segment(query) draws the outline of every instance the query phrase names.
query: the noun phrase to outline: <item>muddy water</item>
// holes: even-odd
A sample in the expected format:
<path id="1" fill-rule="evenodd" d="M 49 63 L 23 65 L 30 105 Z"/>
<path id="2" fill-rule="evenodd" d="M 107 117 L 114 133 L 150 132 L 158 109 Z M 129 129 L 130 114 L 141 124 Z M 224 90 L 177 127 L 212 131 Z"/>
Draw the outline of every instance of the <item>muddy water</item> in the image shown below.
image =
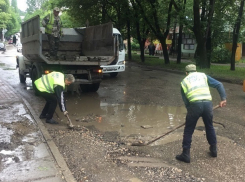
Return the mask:
<path id="1" fill-rule="evenodd" d="M 11 103 L 11 105 L 5 104 L 0 106 L 0 113 L 1 117 L 0 122 L 0 158 L 1 160 L 0 171 L 4 166 L 7 167 L 11 164 L 13 164 L 32 159 L 40 155 L 38 150 L 39 146 L 37 141 L 39 140 L 40 136 L 34 123 L 30 115 L 26 111 L 23 104 L 18 102 L 14 103 Z"/>
<path id="2" fill-rule="evenodd" d="M 89 126 L 93 125 L 97 129 L 103 132 L 118 132 L 121 137 L 146 137 L 150 138 L 158 136 L 164 133 L 169 131 L 175 127 L 183 123 L 185 120 L 186 109 L 183 107 L 166 106 L 154 105 L 142 105 L 131 103 L 122 103 L 114 104 L 108 103 L 95 94 L 91 94 L 85 96 L 83 95 L 78 98 L 76 96 L 68 98 L 67 103 L 67 107 L 71 116 L 70 116 L 74 124 L 79 124 L 85 126 Z"/>
<path id="3" fill-rule="evenodd" d="M 0 122 L 9 123 L 18 122 L 20 118 L 21 116 L 21 118 L 26 117 L 30 119 L 31 118 L 30 115 L 27 114 L 25 108 L 24 110 L 23 104 L 15 103 L 16 104 L 12 104 L 14 105 L 10 107 L 8 105 L 7 107 L 2 109 L 0 108 L 1 121 Z M 8 111 L 10 108 L 12 112 L 8 112 Z M 14 112 L 14 116 L 13 114 Z"/>

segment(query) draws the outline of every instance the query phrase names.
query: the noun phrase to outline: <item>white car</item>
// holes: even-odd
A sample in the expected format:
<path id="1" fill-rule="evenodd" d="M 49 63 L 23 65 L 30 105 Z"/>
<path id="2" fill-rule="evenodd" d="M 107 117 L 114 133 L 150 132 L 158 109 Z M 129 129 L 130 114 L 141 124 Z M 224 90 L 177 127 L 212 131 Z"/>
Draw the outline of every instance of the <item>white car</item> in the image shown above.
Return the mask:
<path id="1" fill-rule="evenodd" d="M 16 45 L 17 49 L 17 52 L 21 52 L 22 50 L 22 45 L 19 41 Z"/>

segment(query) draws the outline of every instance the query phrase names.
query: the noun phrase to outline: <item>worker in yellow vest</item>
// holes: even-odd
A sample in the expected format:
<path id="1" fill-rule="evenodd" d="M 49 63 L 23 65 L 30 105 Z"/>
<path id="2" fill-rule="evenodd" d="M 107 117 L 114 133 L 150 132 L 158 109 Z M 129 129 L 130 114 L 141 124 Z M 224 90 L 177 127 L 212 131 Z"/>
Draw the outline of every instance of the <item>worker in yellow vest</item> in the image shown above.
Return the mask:
<path id="1" fill-rule="evenodd" d="M 66 85 L 69 85 L 75 81 L 74 75 L 70 74 L 65 74 L 58 72 L 51 72 L 51 73 L 44 75 L 40 78 L 35 81 L 34 83 L 36 87 L 39 91 L 41 96 L 46 100 L 46 103 L 43 109 L 39 118 L 42 119 L 46 118 L 46 123 L 54 124 L 58 124 L 58 122 L 53 119 L 53 115 L 57 106 L 57 101 L 59 104 L 60 110 L 64 113 L 65 117 L 68 114 L 65 103 L 64 94 L 64 90 Z"/>
<path id="2" fill-rule="evenodd" d="M 176 156 L 176 159 L 190 164 L 190 150 L 192 138 L 193 133 L 196 125 L 199 118 L 202 117 L 205 126 L 206 132 L 206 137 L 209 144 L 210 155 L 213 157 L 217 157 L 217 143 L 215 131 L 213 125 L 213 120 L 212 99 L 209 88 L 210 87 L 216 88 L 221 98 L 219 105 L 221 107 L 226 106 L 226 95 L 225 90 L 222 83 L 207 75 L 203 73 L 196 72 L 196 67 L 193 63 L 186 66 L 186 77 L 182 80 L 181 85 L 181 95 L 187 109 L 187 112 L 185 125 L 182 146 L 183 150 L 182 154 Z"/>
<path id="3" fill-rule="evenodd" d="M 51 13 L 44 17 L 42 21 L 42 24 L 45 28 L 45 32 L 48 37 L 49 45 L 49 56 L 53 59 L 58 59 L 57 54 L 59 47 L 60 38 L 62 34 L 62 24 L 61 20 L 59 16 L 60 9 L 57 7 L 56 6 L 53 10 L 53 13 Z"/>

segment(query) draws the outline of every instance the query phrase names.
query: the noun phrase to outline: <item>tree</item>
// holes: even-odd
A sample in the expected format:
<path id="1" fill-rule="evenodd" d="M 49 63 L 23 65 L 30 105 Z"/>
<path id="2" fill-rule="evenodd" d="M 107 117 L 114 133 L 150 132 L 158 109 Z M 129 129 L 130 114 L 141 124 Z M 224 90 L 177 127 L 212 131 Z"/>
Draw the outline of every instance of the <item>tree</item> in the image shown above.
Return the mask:
<path id="1" fill-rule="evenodd" d="M 15 8 L 10 6 L 9 0 L 0 0 L 0 18 L 1 16 L 0 23 L 0 29 L 6 29 L 8 30 L 5 35 L 8 37 L 13 34 L 19 31 L 20 29 L 20 18 L 17 12 L 15 12 Z M 17 4 L 13 2 L 13 5 L 15 5 Z M 1 32 L 2 34 L 2 31 Z"/>
<path id="2" fill-rule="evenodd" d="M 148 1 L 144 0 L 136 0 L 137 4 L 139 7 L 141 11 L 142 16 L 143 16 L 145 21 L 149 27 L 152 34 L 154 34 L 156 37 L 161 42 L 162 46 L 165 64 L 169 64 L 170 63 L 169 58 L 166 41 L 167 35 L 168 37 L 170 27 L 172 11 L 173 0 L 168 0 L 162 1 L 152 0 Z M 168 12 L 165 14 L 160 14 L 163 12 Z M 163 23 L 166 22 L 166 24 Z M 164 5 L 166 4 L 167 6 Z M 149 7 L 148 9 L 146 8 Z"/>
<path id="3" fill-rule="evenodd" d="M 185 18 L 185 14 L 186 0 L 180 1 L 182 0 L 179 0 L 179 6 L 174 2 L 175 9 L 176 9 L 179 15 L 179 30 L 178 45 L 177 52 L 178 50 L 177 55 L 177 64 L 180 64 L 181 62 L 181 47 L 182 41 L 183 27 Z"/>
<path id="4" fill-rule="evenodd" d="M 208 35 L 210 28 L 214 11 L 214 6 L 215 0 L 209 0 L 209 3 L 205 1 L 195 0 L 193 0 L 193 5 L 194 23 L 193 32 L 194 32 L 197 44 L 196 53 L 196 64 L 201 68 L 210 68 L 210 63 L 207 58 L 207 50 L 206 46 Z M 201 9 L 201 13 L 200 15 L 200 11 Z"/>
<path id="5" fill-rule="evenodd" d="M 28 0 L 26 1 L 28 8 L 27 9 L 27 13 L 31 14 L 35 12 L 36 10 L 40 10 L 42 6 L 47 0 Z"/>
<path id="6" fill-rule="evenodd" d="M 229 69 L 234 70 L 235 70 L 235 56 L 237 47 L 237 43 L 238 41 L 240 28 L 243 12 L 244 4 L 244 0 L 241 0 L 239 11 L 239 13 L 236 21 L 234 26 L 233 33 L 233 39 L 232 48 L 231 63 L 231 68 Z"/>
<path id="7" fill-rule="evenodd" d="M 4 29 L 6 28 L 8 23 L 11 19 L 11 14 L 9 12 L 9 1 L 7 0 L 0 0 L 0 18 L 1 16 L 0 23 L 0 27 L 1 29 L 5 28 Z"/>
<path id="8" fill-rule="evenodd" d="M 11 0 L 11 5 L 13 8 L 15 13 L 18 13 L 17 0 Z"/>
<path id="9" fill-rule="evenodd" d="M 133 22 L 135 29 L 134 27 L 133 33 L 132 35 L 136 36 L 139 44 L 140 46 L 140 57 L 142 62 L 146 61 L 145 60 L 145 54 L 144 56 L 145 50 L 145 44 L 146 40 L 149 35 L 150 31 L 148 26 L 146 24 L 143 17 L 140 13 L 140 10 L 137 5 L 133 0 L 130 1 L 133 9 L 132 9 L 131 13 L 133 16 L 131 17 L 131 21 Z"/>

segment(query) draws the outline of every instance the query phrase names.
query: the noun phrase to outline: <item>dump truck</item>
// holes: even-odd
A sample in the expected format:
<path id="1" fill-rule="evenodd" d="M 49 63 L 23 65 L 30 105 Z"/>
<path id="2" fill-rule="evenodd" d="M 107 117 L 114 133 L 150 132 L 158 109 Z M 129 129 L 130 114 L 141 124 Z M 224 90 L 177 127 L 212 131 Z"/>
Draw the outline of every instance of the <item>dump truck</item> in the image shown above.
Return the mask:
<path id="1" fill-rule="evenodd" d="M 92 92 L 96 92 L 99 88 L 103 76 L 102 67 L 105 66 L 110 66 L 119 63 L 119 58 L 118 60 L 120 49 L 121 51 L 119 36 L 113 35 L 113 30 L 116 30 L 111 23 L 102 24 L 101 25 L 77 28 L 62 28 L 63 34 L 60 40 L 58 54 L 58 59 L 53 59 L 48 56 L 49 48 L 48 38 L 45 32 L 45 28 L 40 26 L 40 17 L 38 15 L 20 24 L 22 28 L 21 34 L 22 54 L 16 58 L 18 68 L 19 66 L 19 78 L 21 83 L 25 83 L 28 76 L 32 81 L 33 90 L 38 93 L 34 83 L 36 79 L 40 78 L 43 74 L 47 74 L 53 71 L 58 71 L 67 74 L 73 74 L 76 82 L 68 87 L 68 90 L 75 91 Z M 124 60 L 119 64 L 125 64 Z M 123 65 L 125 70 L 125 65 Z"/>

